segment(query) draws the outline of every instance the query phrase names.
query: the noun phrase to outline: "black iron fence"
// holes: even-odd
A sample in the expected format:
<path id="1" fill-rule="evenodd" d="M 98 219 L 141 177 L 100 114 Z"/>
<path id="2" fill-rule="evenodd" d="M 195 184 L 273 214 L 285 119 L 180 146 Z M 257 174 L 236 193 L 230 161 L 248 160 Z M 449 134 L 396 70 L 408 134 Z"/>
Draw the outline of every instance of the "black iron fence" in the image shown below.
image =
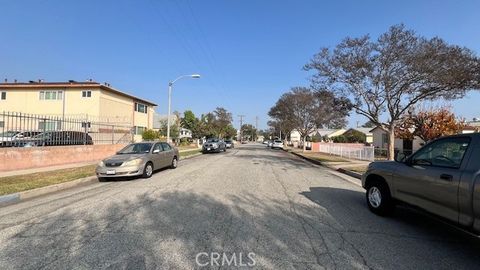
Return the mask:
<path id="1" fill-rule="evenodd" d="M 82 119 L 66 118 L 58 116 L 49 116 L 19 113 L 13 112 L 2 112 L 0 115 L 0 146 L 5 147 L 20 147 L 43 146 L 70 145 L 114 144 L 123 143 L 130 143 L 133 139 L 133 130 L 131 126 L 127 125 L 116 125 L 105 123 L 92 122 L 85 118 Z"/>

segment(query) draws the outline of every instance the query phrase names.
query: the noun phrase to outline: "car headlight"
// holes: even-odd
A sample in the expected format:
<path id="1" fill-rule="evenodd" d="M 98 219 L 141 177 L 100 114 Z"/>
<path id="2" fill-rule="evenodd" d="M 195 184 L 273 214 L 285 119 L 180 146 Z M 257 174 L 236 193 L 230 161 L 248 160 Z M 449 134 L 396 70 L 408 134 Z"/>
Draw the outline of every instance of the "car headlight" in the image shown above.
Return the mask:
<path id="1" fill-rule="evenodd" d="M 100 167 L 105 167 L 105 165 L 103 161 L 101 161 L 96 165 Z"/>
<path id="2" fill-rule="evenodd" d="M 138 158 L 139 159 L 134 159 L 123 163 L 122 166 L 138 166 L 142 161 L 142 159 Z"/>

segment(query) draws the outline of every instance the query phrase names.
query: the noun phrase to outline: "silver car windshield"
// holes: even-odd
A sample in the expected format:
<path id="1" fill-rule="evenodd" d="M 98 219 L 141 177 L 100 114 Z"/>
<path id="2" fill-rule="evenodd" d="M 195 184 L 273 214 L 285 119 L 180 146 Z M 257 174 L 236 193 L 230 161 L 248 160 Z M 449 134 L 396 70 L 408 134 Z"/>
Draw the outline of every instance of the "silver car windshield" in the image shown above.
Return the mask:
<path id="1" fill-rule="evenodd" d="M 150 150 L 152 146 L 152 143 L 140 143 L 136 144 L 133 144 L 129 145 L 118 152 L 118 154 L 140 154 L 149 153 Z"/>

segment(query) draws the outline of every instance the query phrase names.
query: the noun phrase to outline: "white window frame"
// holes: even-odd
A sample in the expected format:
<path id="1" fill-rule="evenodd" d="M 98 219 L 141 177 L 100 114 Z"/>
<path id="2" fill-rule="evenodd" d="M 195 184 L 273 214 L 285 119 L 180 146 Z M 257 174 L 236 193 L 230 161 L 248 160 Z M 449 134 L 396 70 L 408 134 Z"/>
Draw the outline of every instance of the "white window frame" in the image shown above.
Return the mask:
<path id="1" fill-rule="evenodd" d="M 82 93 L 82 98 L 90 98 L 92 95 L 92 91 L 90 90 L 83 90 Z"/>
<path id="2" fill-rule="evenodd" d="M 62 100 L 63 98 L 63 91 L 51 90 L 43 90 L 39 92 L 39 99 L 42 100 Z M 49 98 L 46 97 L 48 96 Z"/>
<path id="3" fill-rule="evenodd" d="M 142 113 L 147 113 L 148 111 L 148 106 L 142 103 L 140 103 L 136 102 L 135 105 L 135 111 Z M 140 106 L 143 106 L 144 110 L 145 111 L 141 111 L 140 109 Z"/>

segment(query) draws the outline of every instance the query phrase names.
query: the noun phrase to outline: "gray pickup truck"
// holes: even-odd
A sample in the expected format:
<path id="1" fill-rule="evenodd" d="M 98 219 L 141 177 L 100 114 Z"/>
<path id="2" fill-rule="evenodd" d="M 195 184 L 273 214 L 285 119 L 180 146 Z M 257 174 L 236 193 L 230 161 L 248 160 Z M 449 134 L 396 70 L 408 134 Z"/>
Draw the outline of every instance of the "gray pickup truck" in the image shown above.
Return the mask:
<path id="1" fill-rule="evenodd" d="M 456 225 L 477 233 L 480 233 L 480 133 L 472 133 L 445 137 L 432 141 L 407 158 L 401 157 L 396 161 L 374 162 L 370 164 L 367 171 L 362 177 L 362 185 L 366 190 L 366 198 L 369 209 L 374 213 L 380 215 L 388 215 L 394 208 L 396 203 L 401 202 L 420 208 L 428 212 L 452 222 Z"/>

